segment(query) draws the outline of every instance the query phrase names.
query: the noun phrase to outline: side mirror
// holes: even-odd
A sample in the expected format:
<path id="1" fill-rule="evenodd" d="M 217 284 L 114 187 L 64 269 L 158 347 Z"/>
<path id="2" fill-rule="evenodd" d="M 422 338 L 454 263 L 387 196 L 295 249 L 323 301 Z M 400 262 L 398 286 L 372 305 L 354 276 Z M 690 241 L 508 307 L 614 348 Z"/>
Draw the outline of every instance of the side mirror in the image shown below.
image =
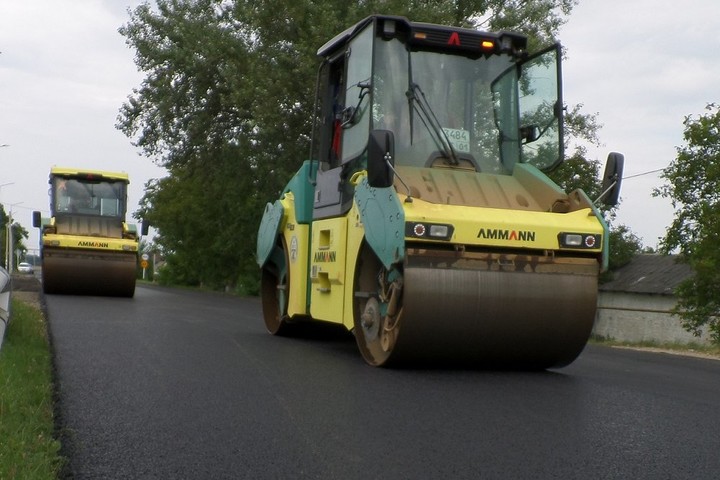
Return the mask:
<path id="1" fill-rule="evenodd" d="M 537 125 L 528 125 L 520 128 L 520 137 L 523 144 L 532 143 L 540 138 L 540 127 Z"/>
<path id="2" fill-rule="evenodd" d="M 141 223 L 141 235 L 144 236 L 148 235 L 149 229 L 150 224 L 146 221 L 144 219 Z"/>
<path id="3" fill-rule="evenodd" d="M 33 223 L 33 227 L 37 228 L 41 228 L 42 226 L 42 221 L 41 212 L 39 211 L 33 211 L 32 218 Z"/>
<path id="4" fill-rule="evenodd" d="M 602 193 L 598 200 L 602 201 L 605 205 L 613 207 L 618 204 L 619 197 L 624 165 L 624 156 L 616 152 L 610 153 L 606 162 L 602 183 Z"/>
<path id="5" fill-rule="evenodd" d="M 394 136 L 392 131 L 386 130 L 371 130 L 369 138 L 367 160 L 368 182 L 371 187 L 380 188 L 386 188 L 392 186 L 394 178 L 392 166 L 394 163 Z"/>

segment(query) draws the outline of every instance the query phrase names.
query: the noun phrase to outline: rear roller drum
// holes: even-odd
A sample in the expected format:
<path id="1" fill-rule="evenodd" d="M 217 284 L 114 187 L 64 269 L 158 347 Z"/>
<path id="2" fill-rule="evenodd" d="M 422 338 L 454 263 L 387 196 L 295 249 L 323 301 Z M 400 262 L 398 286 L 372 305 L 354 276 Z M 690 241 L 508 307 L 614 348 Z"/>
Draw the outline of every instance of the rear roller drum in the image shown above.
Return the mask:
<path id="1" fill-rule="evenodd" d="M 269 260 L 262 269 L 261 284 L 261 292 L 264 321 L 268 332 L 274 335 L 282 335 L 288 332 L 288 308 L 289 274 L 287 249 L 283 238 L 276 246 Z"/>

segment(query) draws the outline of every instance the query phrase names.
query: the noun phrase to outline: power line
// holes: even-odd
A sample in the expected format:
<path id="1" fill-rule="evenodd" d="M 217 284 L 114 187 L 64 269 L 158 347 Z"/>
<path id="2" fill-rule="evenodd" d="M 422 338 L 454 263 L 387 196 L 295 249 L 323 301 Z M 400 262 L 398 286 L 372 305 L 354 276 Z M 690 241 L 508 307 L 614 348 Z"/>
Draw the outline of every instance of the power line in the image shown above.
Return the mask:
<path id="1" fill-rule="evenodd" d="M 661 169 L 657 169 L 645 172 L 632 175 L 626 176 L 622 178 L 624 180 L 637 177 L 646 175 L 659 172 L 665 170 L 665 168 L 659 168 Z"/>

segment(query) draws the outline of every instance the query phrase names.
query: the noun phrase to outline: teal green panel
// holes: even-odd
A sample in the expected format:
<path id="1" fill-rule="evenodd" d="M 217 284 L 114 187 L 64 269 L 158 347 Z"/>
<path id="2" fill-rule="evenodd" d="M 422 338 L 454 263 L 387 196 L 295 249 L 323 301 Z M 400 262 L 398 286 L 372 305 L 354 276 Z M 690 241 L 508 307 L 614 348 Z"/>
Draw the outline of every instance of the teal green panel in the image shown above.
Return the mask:
<path id="1" fill-rule="evenodd" d="M 609 227 L 604 218 L 602 214 L 595 205 L 591 203 L 592 209 L 595 215 L 601 224 L 603 228 L 603 241 L 602 262 L 601 271 L 604 272 L 608 270 L 609 266 L 609 261 L 610 245 L 609 241 L 610 237 Z"/>
<path id="2" fill-rule="evenodd" d="M 405 217 L 402 205 L 397 196 L 394 187 L 382 188 L 373 188 L 368 185 L 367 178 L 363 178 L 355 191 L 355 200 L 358 206 L 364 228 L 366 241 L 386 268 L 390 269 L 391 265 L 404 259 L 404 231 Z"/>
<path id="3" fill-rule="evenodd" d="M 299 224 L 308 224 L 312 221 L 313 213 L 314 190 L 315 190 L 314 184 L 316 175 L 316 171 L 318 163 L 306 160 L 298 171 L 288 183 L 283 193 L 292 192 L 295 200 L 295 210 L 296 219 Z"/>
<path id="4" fill-rule="evenodd" d="M 577 191 L 584 199 L 591 208 L 594 215 L 603 227 L 602 250 L 602 258 L 601 271 L 604 272 L 609 268 L 609 227 L 602 214 L 582 189 L 577 189 Z"/>
<path id="5" fill-rule="evenodd" d="M 268 203 L 265 208 L 258 232 L 257 247 L 257 262 L 260 267 L 264 265 L 271 254 L 276 243 L 277 236 L 284 213 L 284 208 L 279 200 L 272 204 Z"/>

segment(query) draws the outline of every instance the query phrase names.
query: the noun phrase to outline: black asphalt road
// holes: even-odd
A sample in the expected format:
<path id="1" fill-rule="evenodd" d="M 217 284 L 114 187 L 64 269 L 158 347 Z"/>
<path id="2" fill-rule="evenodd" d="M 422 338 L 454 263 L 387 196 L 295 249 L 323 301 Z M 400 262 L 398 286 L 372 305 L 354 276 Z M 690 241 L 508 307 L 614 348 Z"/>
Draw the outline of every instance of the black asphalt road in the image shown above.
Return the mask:
<path id="1" fill-rule="evenodd" d="M 265 333 L 258 300 L 138 286 L 135 299 L 58 296 L 45 296 L 55 352 L 64 447 L 70 458 L 67 476 L 86 479 L 114 478 L 209 479 L 539 479 L 720 479 L 720 361 L 589 346 L 574 364 L 561 370 L 540 373 L 494 372 L 457 369 L 387 370 L 365 366 L 350 335 L 332 328 L 310 328 L 300 339 L 277 338 Z"/>

